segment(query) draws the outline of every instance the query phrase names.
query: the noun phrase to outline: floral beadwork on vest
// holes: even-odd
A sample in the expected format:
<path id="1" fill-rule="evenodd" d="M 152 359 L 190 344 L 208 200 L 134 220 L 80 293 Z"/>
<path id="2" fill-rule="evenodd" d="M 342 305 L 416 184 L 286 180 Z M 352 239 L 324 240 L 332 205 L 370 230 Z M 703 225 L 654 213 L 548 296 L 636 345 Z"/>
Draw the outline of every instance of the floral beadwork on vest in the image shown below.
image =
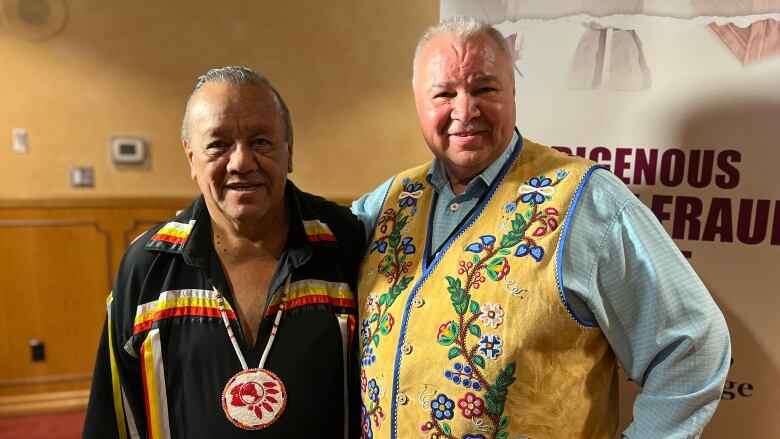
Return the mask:
<path id="1" fill-rule="evenodd" d="M 484 371 L 487 361 L 493 361 L 501 355 L 505 341 L 489 331 L 504 323 L 504 311 L 500 304 L 487 302 L 480 304 L 478 290 L 483 283 L 501 281 L 511 270 L 510 257 L 530 257 L 539 263 L 545 255 L 544 249 L 538 240 L 557 228 L 560 222 L 558 209 L 552 207 L 544 208 L 543 204 L 552 199 L 556 187 L 569 173 L 562 170 L 557 172 L 555 181 L 544 176 L 534 177 L 520 186 L 517 197 L 506 205 L 500 228 L 500 238 L 493 235 L 482 235 L 479 241 L 470 243 L 463 249 L 465 258 L 459 261 L 456 275 L 446 275 L 447 289 L 455 317 L 441 324 L 436 339 L 437 343 L 445 348 L 450 367 L 443 372 L 445 378 L 465 388 L 463 395 L 447 395 L 440 392 L 430 403 L 430 419 L 420 426 L 421 432 L 436 437 L 454 438 L 452 428 L 447 421 L 459 415 L 471 421 L 477 430 L 493 432 L 490 437 L 504 439 L 509 435 L 504 429 L 509 425 L 510 417 L 503 414 L 509 386 L 514 382 L 517 365 L 512 361 L 493 378 L 485 376 Z M 476 434 L 468 437 L 478 438 L 487 436 Z"/>
<path id="2" fill-rule="evenodd" d="M 414 277 L 409 274 L 409 269 L 413 264 L 410 258 L 418 251 L 411 236 L 402 236 L 408 222 L 417 212 L 416 204 L 423 192 L 423 185 L 418 182 L 412 182 L 407 178 L 402 181 L 403 189 L 398 198 L 398 208 L 391 207 L 382 212 L 376 223 L 375 238 L 370 247 L 369 254 L 376 252 L 385 255 L 371 274 L 385 276 L 387 291 L 381 293 L 371 292 L 366 300 L 360 333 L 362 350 L 361 365 L 366 368 L 377 360 L 373 350 L 380 345 L 381 339 L 393 330 L 395 318 L 389 310 L 397 298 L 408 288 Z M 383 409 L 379 401 L 380 389 L 376 379 L 367 380 L 363 369 L 361 376 L 361 390 L 369 399 L 368 407 L 363 406 L 363 420 L 371 419 L 377 428 L 385 417 Z M 363 429 L 370 432 L 370 425 Z"/>
<path id="3" fill-rule="evenodd" d="M 579 193 L 593 169 L 594 163 L 565 155 L 536 143 L 518 141 L 487 191 L 435 253 L 428 254 L 439 242 L 431 242 L 434 217 L 449 215 L 449 211 L 436 213 L 436 195 L 425 179 L 431 168 L 431 163 L 401 172 L 389 187 L 360 271 L 358 286 L 362 322 L 360 342 L 363 437 L 380 439 L 416 437 L 430 439 L 553 437 L 608 439 L 616 429 L 617 379 L 614 355 L 600 330 L 580 325 L 569 310 L 560 270 L 562 251 Z"/>

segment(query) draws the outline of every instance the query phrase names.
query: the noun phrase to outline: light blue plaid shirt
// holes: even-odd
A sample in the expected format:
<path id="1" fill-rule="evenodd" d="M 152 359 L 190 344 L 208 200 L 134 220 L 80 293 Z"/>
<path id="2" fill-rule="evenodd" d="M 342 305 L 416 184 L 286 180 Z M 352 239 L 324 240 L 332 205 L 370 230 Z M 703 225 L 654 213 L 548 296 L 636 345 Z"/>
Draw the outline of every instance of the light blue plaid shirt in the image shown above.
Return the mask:
<path id="1" fill-rule="evenodd" d="M 594 172 L 584 186 L 570 224 L 569 233 L 562 247 L 562 283 L 569 306 L 581 323 L 600 327 L 629 377 L 644 388 L 634 403 L 632 423 L 622 435 L 632 439 L 657 438 L 696 438 L 716 410 L 728 371 L 731 353 L 728 330 L 722 314 L 703 284 L 656 218 L 618 178 L 608 171 L 600 169 Z M 435 159 L 428 174 L 428 181 L 438 195 L 432 227 L 432 249 L 439 248 L 487 190 L 510 155 L 518 137 L 516 133 L 510 144 L 499 158 L 469 183 L 463 194 L 455 195 L 450 187 L 443 164 Z M 353 203 L 352 210 L 363 221 L 369 236 L 393 178 Z"/>

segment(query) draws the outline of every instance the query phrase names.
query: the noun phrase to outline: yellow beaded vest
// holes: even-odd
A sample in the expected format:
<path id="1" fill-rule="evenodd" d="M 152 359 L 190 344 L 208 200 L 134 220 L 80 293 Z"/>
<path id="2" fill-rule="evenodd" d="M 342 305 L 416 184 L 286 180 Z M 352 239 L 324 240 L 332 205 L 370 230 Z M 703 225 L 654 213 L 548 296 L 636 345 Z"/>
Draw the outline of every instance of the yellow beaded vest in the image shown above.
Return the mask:
<path id="1" fill-rule="evenodd" d="M 393 180 L 379 215 L 360 273 L 358 288 L 362 315 L 360 333 L 363 437 L 382 438 L 611 438 L 617 427 L 617 377 L 615 357 L 601 331 L 576 318 L 569 309 L 561 285 L 559 252 L 580 190 L 594 164 L 521 139 L 482 201 L 430 262 L 425 259 L 434 191 L 425 179 L 430 163 L 401 173 Z"/>

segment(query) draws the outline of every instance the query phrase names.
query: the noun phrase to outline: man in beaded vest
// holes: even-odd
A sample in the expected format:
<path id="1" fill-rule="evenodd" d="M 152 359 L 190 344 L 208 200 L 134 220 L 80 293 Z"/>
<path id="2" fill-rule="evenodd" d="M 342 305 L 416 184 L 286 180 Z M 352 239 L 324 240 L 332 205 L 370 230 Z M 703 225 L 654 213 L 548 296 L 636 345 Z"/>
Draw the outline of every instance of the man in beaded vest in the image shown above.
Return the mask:
<path id="1" fill-rule="evenodd" d="M 568 156 L 522 138 L 515 128 L 515 95 L 512 59 L 505 40 L 496 29 L 472 19 L 456 18 L 431 28 L 420 40 L 415 54 L 413 84 L 421 131 L 435 158 L 432 162 L 400 173 L 354 203 L 352 209 L 362 219 L 370 239 L 358 282 L 363 437 L 373 438 L 612 438 L 617 431 L 618 363 L 644 389 L 635 401 L 632 424 L 621 434 L 630 438 L 697 437 L 717 407 L 729 364 L 730 343 L 724 318 L 698 277 L 655 218 L 615 176 L 583 159 Z"/>

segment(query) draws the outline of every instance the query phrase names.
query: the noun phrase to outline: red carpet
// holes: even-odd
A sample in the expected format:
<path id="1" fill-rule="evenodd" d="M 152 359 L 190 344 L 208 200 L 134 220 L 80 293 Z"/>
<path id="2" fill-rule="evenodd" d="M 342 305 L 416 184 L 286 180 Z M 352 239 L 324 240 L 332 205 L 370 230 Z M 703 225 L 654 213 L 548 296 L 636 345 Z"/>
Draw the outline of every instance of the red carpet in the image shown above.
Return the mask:
<path id="1" fill-rule="evenodd" d="M 81 438 L 82 430 L 85 414 L 84 412 L 75 412 L 38 416 L 31 416 L 7 418 L 0 418 L 0 439 L 76 439 Z"/>

